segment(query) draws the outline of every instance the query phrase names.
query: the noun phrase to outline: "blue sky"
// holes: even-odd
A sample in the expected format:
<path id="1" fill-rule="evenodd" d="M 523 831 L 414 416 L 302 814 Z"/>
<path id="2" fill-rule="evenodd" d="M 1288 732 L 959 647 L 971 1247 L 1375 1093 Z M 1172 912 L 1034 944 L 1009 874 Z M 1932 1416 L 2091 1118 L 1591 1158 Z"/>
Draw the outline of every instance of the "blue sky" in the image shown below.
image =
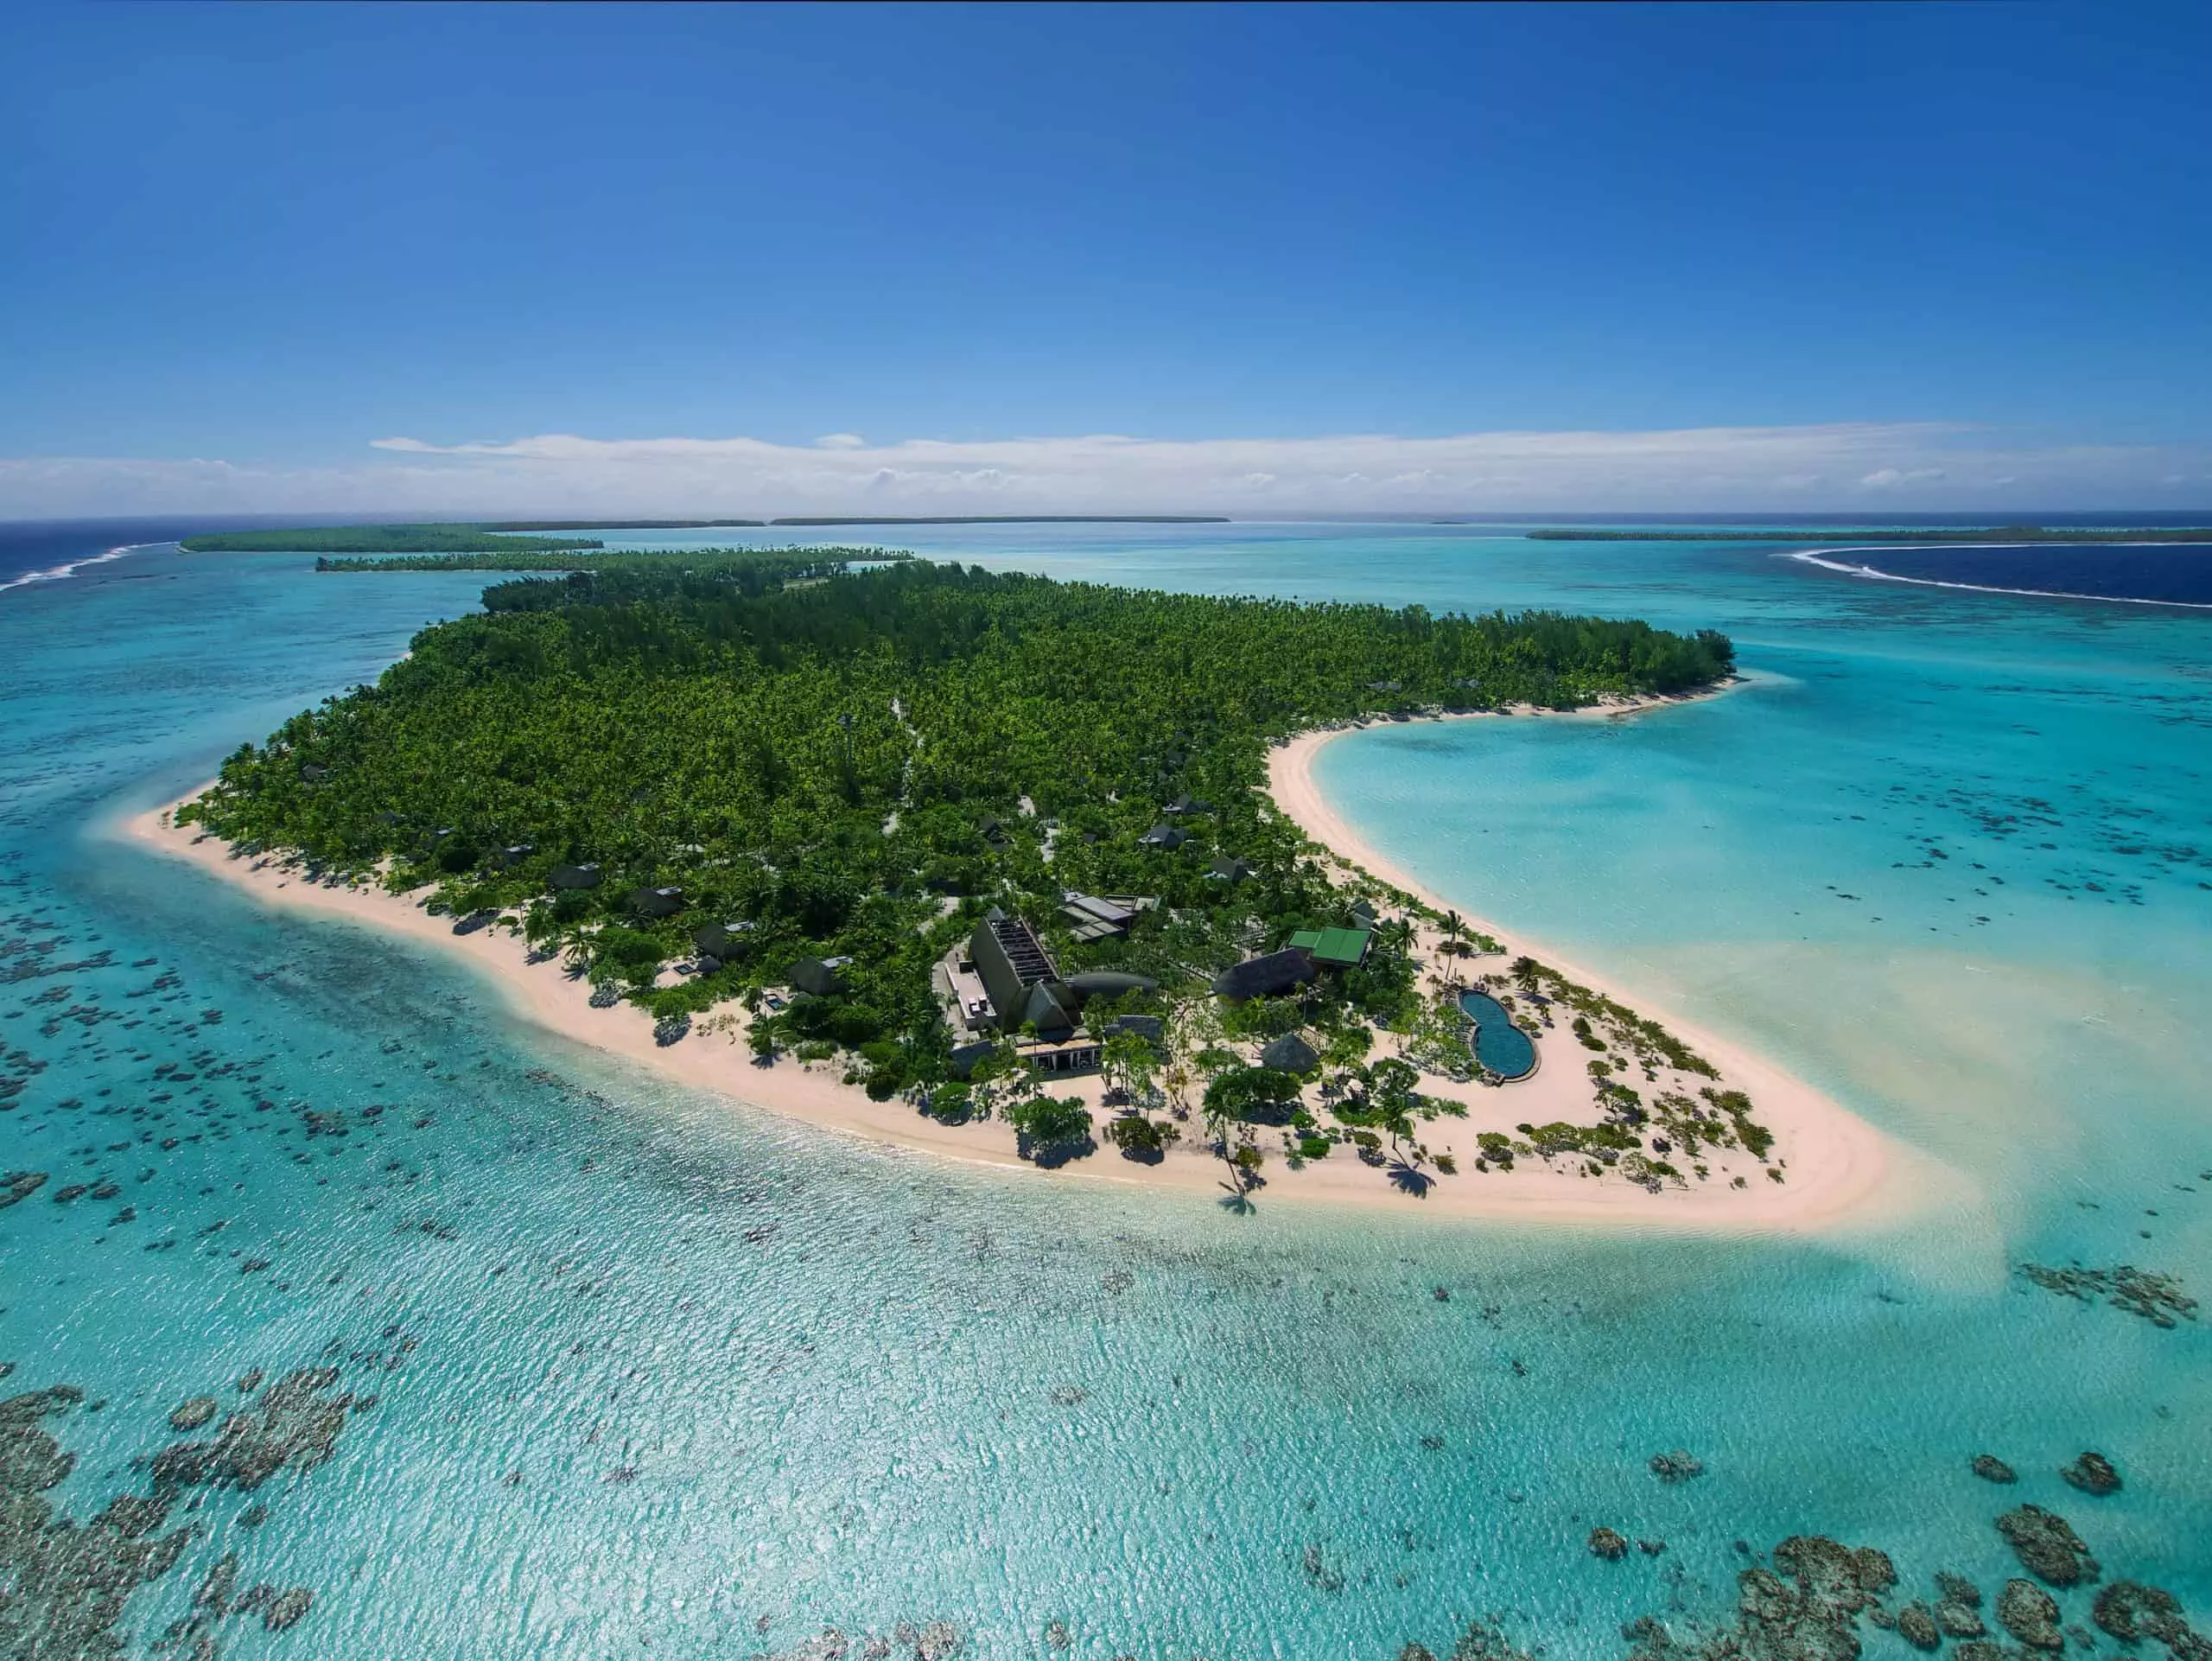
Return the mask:
<path id="1" fill-rule="evenodd" d="M 912 500 L 914 512 L 1109 506 L 1230 509 L 2212 506 L 2212 6 L 1970 5 L 1200 9 L 16 6 L 0 22 L 11 84 L 0 110 L 0 513 L 226 507 L 798 511 Z"/>

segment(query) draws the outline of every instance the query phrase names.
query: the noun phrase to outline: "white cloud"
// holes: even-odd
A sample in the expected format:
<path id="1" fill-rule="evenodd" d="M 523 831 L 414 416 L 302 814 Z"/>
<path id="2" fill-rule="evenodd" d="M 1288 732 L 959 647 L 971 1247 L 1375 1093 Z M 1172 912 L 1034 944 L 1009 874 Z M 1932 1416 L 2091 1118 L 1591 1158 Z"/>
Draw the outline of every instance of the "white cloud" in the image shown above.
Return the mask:
<path id="1" fill-rule="evenodd" d="M 1670 512 L 1848 509 L 1867 492 L 1904 491 L 1918 507 L 2033 509 L 2172 503 L 2212 473 L 2212 453 L 2201 447 L 2025 447 L 1981 430 L 1934 423 L 1840 424 L 1637 431 L 1498 431 L 1425 438 L 1371 434 L 1303 438 L 1147 439 L 1120 435 L 873 443 L 849 433 L 791 446 L 744 437 L 596 438 L 565 433 L 444 444 L 404 435 L 370 441 L 375 457 L 354 465 L 280 466 L 218 459 L 0 458 L 0 517 L 140 512 L 310 512 L 518 516 L 767 517 L 853 511 L 898 513 L 1266 511 L 1272 513 Z"/>

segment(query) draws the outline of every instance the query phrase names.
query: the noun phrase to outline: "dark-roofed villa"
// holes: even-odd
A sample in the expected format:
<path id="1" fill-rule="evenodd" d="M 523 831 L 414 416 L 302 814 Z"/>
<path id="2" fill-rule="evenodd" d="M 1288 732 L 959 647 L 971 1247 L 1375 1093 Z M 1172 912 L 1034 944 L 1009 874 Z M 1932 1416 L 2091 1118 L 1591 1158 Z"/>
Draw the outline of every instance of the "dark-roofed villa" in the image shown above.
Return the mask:
<path id="1" fill-rule="evenodd" d="M 1313 960 L 1306 951 L 1291 947 L 1245 960 L 1217 976 L 1211 985 L 1214 995 L 1240 1000 L 1281 995 L 1314 978 L 1316 972 Z"/>
<path id="2" fill-rule="evenodd" d="M 1154 908 L 1158 902 L 1154 898 L 1133 895 L 1090 895 L 1070 890 L 1064 894 L 1060 913 L 1074 939 L 1080 944 L 1128 935 L 1139 913 Z"/>
<path id="3" fill-rule="evenodd" d="M 637 888 L 630 896 L 631 907 L 642 916 L 655 918 L 673 916 L 685 908 L 685 899 L 683 889 L 677 887 L 655 887 Z"/>
<path id="4" fill-rule="evenodd" d="M 718 964 L 728 962 L 746 954 L 752 944 L 748 937 L 756 926 L 747 920 L 706 925 L 695 932 L 693 938 L 695 948 L 703 959 L 712 958 Z"/>
<path id="5" fill-rule="evenodd" d="M 844 990 L 844 981 L 841 971 L 850 959 L 843 958 L 824 959 L 809 957 L 799 959 L 792 964 L 790 973 L 791 984 L 798 990 L 817 996 L 830 996 Z"/>

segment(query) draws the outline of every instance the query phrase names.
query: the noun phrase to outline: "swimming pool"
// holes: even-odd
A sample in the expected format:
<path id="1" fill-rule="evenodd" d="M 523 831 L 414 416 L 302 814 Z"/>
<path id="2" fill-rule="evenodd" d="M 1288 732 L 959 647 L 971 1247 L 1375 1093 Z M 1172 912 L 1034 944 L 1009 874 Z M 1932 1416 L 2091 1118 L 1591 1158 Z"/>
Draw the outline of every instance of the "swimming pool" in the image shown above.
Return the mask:
<path id="1" fill-rule="evenodd" d="M 1507 1079 L 1517 1079 L 1534 1071 L 1537 1054 L 1532 1039 L 1515 1024 L 1510 1012 L 1495 999 L 1482 992 L 1466 991 L 1460 997 L 1461 1009 L 1478 1023 L 1473 1042 L 1476 1057 L 1483 1066 Z"/>

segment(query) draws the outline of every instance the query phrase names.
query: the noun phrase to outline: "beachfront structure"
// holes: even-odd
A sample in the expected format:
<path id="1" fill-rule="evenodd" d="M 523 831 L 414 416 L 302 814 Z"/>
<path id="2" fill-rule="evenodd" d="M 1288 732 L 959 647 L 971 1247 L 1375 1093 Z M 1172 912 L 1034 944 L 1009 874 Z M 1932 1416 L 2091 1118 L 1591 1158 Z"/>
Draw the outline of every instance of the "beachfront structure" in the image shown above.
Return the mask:
<path id="1" fill-rule="evenodd" d="M 1188 834 L 1179 827 L 1162 822 L 1155 825 L 1138 839 L 1141 845 L 1166 850 L 1173 850 L 1179 848 L 1190 839 Z"/>
<path id="2" fill-rule="evenodd" d="M 1214 995 L 1237 1000 L 1281 995 L 1314 978 L 1316 971 L 1309 952 L 1294 946 L 1245 960 L 1217 976 L 1211 984 Z"/>
<path id="3" fill-rule="evenodd" d="M 718 964 L 728 962 L 745 955 L 753 945 L 749 938 L 756 926 L 752 921 L 741 920 L 707 925 L 696 931 L 693 937 L 695 948 L 702 959 L 712 959 Z"/>
<path id="4" fill-rule="evenodd" d="M 1101 1063 L 1102 1042 L 1081 1030 L 1078 1011 L 1089 997 L 1119 997 L 1157 990 L 1157 983 L 1146 976 L 1112 971 L 1087 971 L 1064 981 L 1031 926 L 993 907 L 975 926 L 965 955 L 948 965 L 948 979 L 965 1028 L 979 1036 L 990 1030 L 1035 1034 L 1016 1042 L 1016 1053 L 1027 1065 L 1041 1071 L 1066 1073 L 1092 1071 Z M 972 996 L 973 987 L 981 987 L 982 998 Z"/>
<path id="5" fill-rule="evenodd" d="M 602 879 L 601 867 L 595 863 L 556 866 L 548 878 L 552 888 L 563 890 L 588 890 L 598 888 Z"/>
<path id="6" fill-rule="evenodd" d="M 970 937 L 969 957 L 988 998 L 990 1020 L 1001 1030 L 1012 1032 L 1028 1027 L 1047 1040 L 1063 1039 L 1074 1032 L 1081 994 L 1061 980 L 1057 969 L 1030 926 L 994 907 L 979 921 Z"/>
<path id="7" fill-rule="evenodd" d="M 1343 969 L 1357 967 L 1364 959 L 1371 938 L 1369 931 L 1346 928 L 1300 931 L 1291 935 L 1290 945 L 1310 954 L 1313 962 L 1319 966 Z"/>
<path id="8" fill-rule="evenodd" d="M 1071 1074 L 1096 1071 L 1103 1059 L 1103 1044 L 1078 1030 L 1071 1030 L 1066 1036 L 1016 1042 L 1015 1054 L 1027 1066 L 1036 1071 Z"/>
<path id="9" fill-rule="evenodd" d="M 990 1040 L 978 1040 L 956 1045 L 949 1054 L 949 1065 L 955 1077 L 963 1079 L 969 1079 L 975 1066 L 995 1052 L 999 1046 Z"/>
<path id="10" fill-rule="evenodd" d="M 799 959 L 791 965 L 789 977 L 791 984 L 798 990 L 816 996 L 832 996 L 844 989 L 844 981 L 841 971 L 851 960 L 848 958 L 817 958 L 810 957 Z"/>
<path id="11" fill-rule="evenodd" d="M 993 1016 L 999 1026 L 1008 1031 L 1021 1026 L 1031 988 L 1058 981 L 1058 971 L 1031 927 L 994 906 L 981 918 L 971 934 L 969 954 L 990 1002 Z"/>
<path id="12" fill-rule="evenodd" d="M 1074 891 L 1065 891 L 1060 913 L 1077 943 L 1086 944 L 1106 939 L 1127 937 L 1139 913 L 1156 907 L 1157 898 L 1135 895 L 1090 895 Z"/>
<path id="13" fill-rule="evenodd" d="M 1208 800 L 1193 797 L 1185 793 L 1166 805 L 1163 811 L 1166 815 L 1176 816 L 1211 812 L 1213 805 Z"/>
<path id="14" fill-rule="evenodd" d="M 1318 1051 L 1300 1034 L 1294 1032 L 1279 1035 L 1262 1049 L 1260 1060 L 1263 1066 L 1280 1072 L 1294 1074 L 1304 1074 L 1318 1067 L 1321 1059 Z"/>
<path id="15" fill-rule="evenodd" d="M 1227 856 L 1217 856 L 1211 863 L 1207 874 L 1209 879 L 1236 882 L 1244 881 L 1255 875 L 1254 868 L 1243 859 Z"/>

